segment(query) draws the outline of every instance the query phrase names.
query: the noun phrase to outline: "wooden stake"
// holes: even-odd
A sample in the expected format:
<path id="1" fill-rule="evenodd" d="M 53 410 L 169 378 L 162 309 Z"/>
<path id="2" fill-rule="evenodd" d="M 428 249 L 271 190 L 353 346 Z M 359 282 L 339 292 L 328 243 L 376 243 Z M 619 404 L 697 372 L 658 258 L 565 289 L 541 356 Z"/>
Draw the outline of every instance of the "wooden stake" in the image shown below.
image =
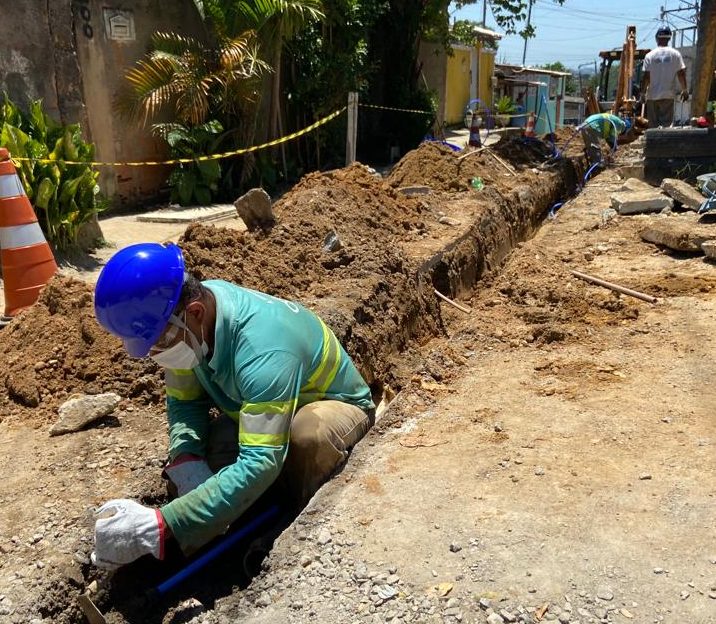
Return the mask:
<path id="1" fill-rule="evenodd" d="M 496 154 L 495 152 L 488 148 L 487 152 L 492 156 L 507 170 L 509 174 L 514 175 L 517 173 L 515 169 L 505 161 Z"/>
<path id="2" fill-rule="evenodd" d="M 657 303 L 658 299 L 655 297 L 601 279 L 575 270 L 571 270 L 571 274 L 578 278 L 586 281 L 612 290 L 651 303 Z"/>
<path id="3" fill-rule="evenodd" d="M 480 148 L 473 150 L 470 151 L 456 158 L 460 161 L 468 157 L 469 156 L 479 153 L 488 148 L 486 147 L 480 147 Z"/>
<path id="4" fill-rule="evenodd" d="M 447 297 L 441 293 L 436 289 L 433 290 L 436 295 L 447 303 L 453 306 L 463 312 L 469 314 L 471 313 L 471 309 L 458 303 Z"/>

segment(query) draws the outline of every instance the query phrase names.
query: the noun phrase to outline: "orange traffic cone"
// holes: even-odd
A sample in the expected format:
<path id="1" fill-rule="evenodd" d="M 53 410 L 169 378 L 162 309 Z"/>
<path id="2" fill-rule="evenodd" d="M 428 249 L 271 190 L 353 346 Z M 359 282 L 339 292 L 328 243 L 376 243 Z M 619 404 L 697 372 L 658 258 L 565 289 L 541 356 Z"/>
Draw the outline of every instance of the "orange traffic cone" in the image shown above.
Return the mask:
<path id="1" fill-rule="evenodd" d="M 35 303 L 40 291 L 57 271 L 57 267 L 54 257 L 41 229 L 34 211 L 25 193 L 7 149 L 0 147 L 0 262 L 2 267 L 5 301 L 5 317 L 13 317 L 19 312 Z"/>
<path id="2" fill-rule="evenodd" d="M 527 124 L 525 131 L 525 136 L 528 137 L 532 137 L 532 138 L 536 137 L 535 126 L 535 116 L 534 112 L 530 112 Z"/>
<path id="3" fill-rule="evenodd" d="M 477 113 L 477 110 L 475 110 L 472 115 L 469 138 L 468 145 L 474 147 L 481 147 L 480 128 L 480 119 Z"/>

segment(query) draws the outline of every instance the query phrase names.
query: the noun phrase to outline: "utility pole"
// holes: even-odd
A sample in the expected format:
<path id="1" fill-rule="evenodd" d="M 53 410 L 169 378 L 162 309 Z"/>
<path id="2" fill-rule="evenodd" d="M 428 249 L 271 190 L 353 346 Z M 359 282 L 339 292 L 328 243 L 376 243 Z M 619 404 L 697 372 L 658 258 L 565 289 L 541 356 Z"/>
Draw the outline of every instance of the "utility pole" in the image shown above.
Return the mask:
<path id="1" fill-rule="evenodd" d="M 529 29 L 531 22 L 531 13 L 533 2 L 535 0 L 529 0 L 529 4 L 527 22 L 526 29 Z M 528 38 L 526 35 L 524 39 L 524 44 L 522 62 L 522 67 L 526 66 L 525 65 L 527 46 Z"/>
<path id="2" fill-rule="evenodd" d="M 482 24 L 486 29 L 486 24 L 487 6 L 488 0 L 483 0 Z"/>

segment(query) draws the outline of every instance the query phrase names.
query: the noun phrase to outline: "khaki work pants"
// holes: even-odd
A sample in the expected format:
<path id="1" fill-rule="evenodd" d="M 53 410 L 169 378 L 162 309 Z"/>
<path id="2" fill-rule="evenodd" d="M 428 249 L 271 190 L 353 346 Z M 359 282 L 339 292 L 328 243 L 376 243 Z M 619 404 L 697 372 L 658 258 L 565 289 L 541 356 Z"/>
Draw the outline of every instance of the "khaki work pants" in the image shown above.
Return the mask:
<path id="1" fill-rule="evenodd" d="M 374 423 L 374 414 L 368 414 L 358 407 L 338 401 L 327 400 L 310 403 L 299 409 L 295 415 L 291 427 L 288 453 L 277 485 L 298 506 L 304 506 L 330 476 L 345 463 L 352 448 L 368 431 Z M 211 422 L 207 447 L 207 462 L 214 472 L 235 462 L 239 454 L 238 441 L 238 426 L 236 422 L 223 414 Z"/>

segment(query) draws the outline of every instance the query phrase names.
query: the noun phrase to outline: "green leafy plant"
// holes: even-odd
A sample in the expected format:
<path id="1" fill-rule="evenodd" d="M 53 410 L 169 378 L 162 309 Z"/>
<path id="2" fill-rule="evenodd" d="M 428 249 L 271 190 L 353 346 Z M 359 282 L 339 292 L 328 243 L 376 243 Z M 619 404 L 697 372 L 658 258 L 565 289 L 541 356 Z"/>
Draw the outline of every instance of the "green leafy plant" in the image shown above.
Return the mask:
<path id="1" fill-rule="evenodd" d="M 193 204 L 208 205 L 219 192 L 219 183 L 222 172 L 219 160 L 196 160 L 191 163 L 183 163 L 178 165 L 169 176 L 168 182 L 171 188 L 171 201 L 179 203 L 184 206 Z M 172 158 L 196 158 L 203 155 L 215 153 L 223 137 L 223 126 L 216 120 L 212 120 L 198 126 L 190 127 L 175 123 L 154 124 L 153 132 L 167 141 L 171 151 Z"/>
<path id="2" fill-rule="evenodd" d="M 18 161 L 17 172 L 26 193 L 37 214 L 39 222 L 48 240 L 58 249 L 65 249 L 76 244 L 81 226 L 106 207 L 106 201 L 101 198 L 97 181 L 99 174 L 87 163 L 94 159 L 94 145 L 83 141 L 79 124 L 62 125 L 50 118 L 43 110 L 40 99 L 31 103 L 27 112 L 22 111 L 4 93 L 0 112 L 0 146 L 7 148 L 13 157 L 31 159 Z M 65 161 L 72 161 L 80 164 L 70 164 Z"/>
<path id="3" fill-rule="evenodd" d="M 515 104 L 511 97 L 505 95 L 498 99 L 495 105 L 495 110 L 497 114 L 506 115 L 510 115 L 514 113 L 517 109 Z"/>

